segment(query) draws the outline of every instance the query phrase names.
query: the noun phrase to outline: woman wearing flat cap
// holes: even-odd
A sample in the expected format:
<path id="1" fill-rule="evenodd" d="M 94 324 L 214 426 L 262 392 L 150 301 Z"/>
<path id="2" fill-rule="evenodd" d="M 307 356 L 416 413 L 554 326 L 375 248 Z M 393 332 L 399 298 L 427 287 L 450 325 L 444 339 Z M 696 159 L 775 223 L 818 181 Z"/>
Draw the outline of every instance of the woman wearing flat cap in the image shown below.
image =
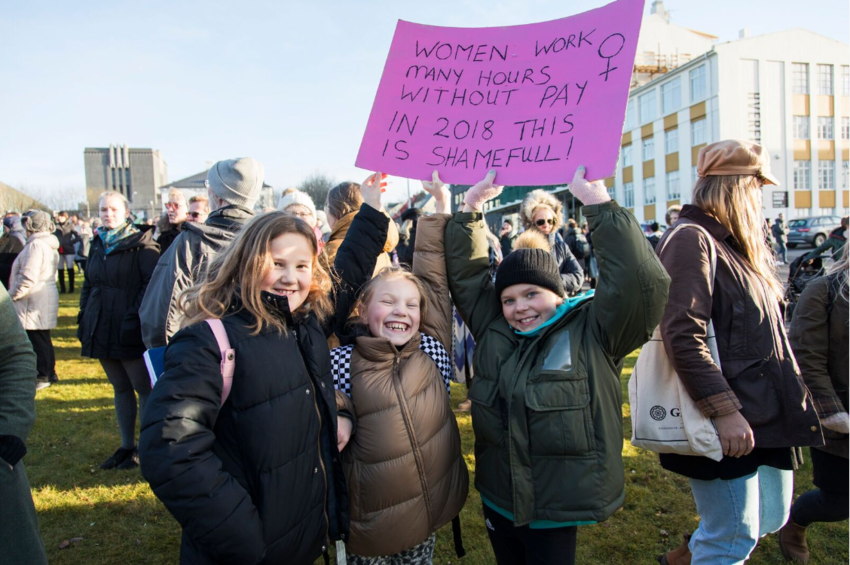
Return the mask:
<path id="1" fill-rule="evenodd" d="M 680 547 L 658 558 L 664 565 L 745 563 L 760 537 L 779 530 L 787 520 L 793 492 L 793 471 L 800 464 L 800 447 L 823 445 L 820 424 L 790 348 L 780 307 L 784 289 L 772 266 L 772 254 L 763 237 L 762 186 L 780 184 L 770 172 L 770 157 L 761 145 L 727 139 L 700 149 L 697 168 L 699 177 L 693 189 L 692 205 L 683 206 L 678 225 L 687 224 L 690 229 L 668 230 L 658 244 L 658 254 L 671 279 L 669 299 L 660 327 L 665 349 L 684 386 L 705 416 L 712 418 L 720 438 L 724 457 L 718 462 L 704 457 L 660 454 L 661 466 L 689 478 L 700 519 L 699 527 Z M 707 342 L 708 321 L 713 321 L 721 366 L 714 363 Z M 711 276 L 710 241 L 716 249 L 716 268 L 714 281 Z"/>

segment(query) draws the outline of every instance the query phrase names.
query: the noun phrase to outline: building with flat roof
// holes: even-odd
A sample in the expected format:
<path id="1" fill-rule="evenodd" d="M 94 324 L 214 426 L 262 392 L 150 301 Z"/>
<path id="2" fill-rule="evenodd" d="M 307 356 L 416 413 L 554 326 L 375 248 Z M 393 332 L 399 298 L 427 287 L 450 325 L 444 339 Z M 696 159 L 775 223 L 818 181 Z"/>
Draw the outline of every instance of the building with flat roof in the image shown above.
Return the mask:
<path id="1" fill-rule="evenodd" d="M 160 151 L 147 148 L 129 148 L 125 145 L 111 145 L 107 148 L 85 148 L 84 155 L 87 200 L 91 209 L 96 209 L 99 196 L 104 191 L 111 190 L 122 193 L 128 200 L 132 212 L 138 215 L 154 216 L 161 205 L 158 187 L 167 184 L 167 165 Z"/>
<path id="2" fill-rule="evenodd" d="M 782 184 L 764 187 L 764 216 L 775 217 L 780 211 L 790 218 L 848 213 L 848 153 L 850 130 L 850 59 L 846 44 L 800 28 L 748 38 L 744 31 L 739 39 L 716 45 L 711 51 L 630 92 L 616 177 L 606 180 L 612 194 L 624 206 L 631 209 L 640 221 L 663 221 L 667 206 L 689 203 L 696 176 L 698 151 L 707 144 L 726 139 L 751 140 L 764 146 L 771 157 L 771 171 Z"/>

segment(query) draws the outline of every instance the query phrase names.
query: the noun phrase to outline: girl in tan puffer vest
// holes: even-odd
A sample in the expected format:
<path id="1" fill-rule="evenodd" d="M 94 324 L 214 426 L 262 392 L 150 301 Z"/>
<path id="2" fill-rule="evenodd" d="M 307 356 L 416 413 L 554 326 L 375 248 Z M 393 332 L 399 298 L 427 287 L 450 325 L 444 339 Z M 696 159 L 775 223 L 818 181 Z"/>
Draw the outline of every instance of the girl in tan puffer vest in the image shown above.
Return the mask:
<path id="1" fill-rule="evenodd" d="M 408 563 L 431 564 L 436 530 L 457 517 L 468 496 L 468 471 L 461 452 L 459 432 L 447 392 L 453 368 L 448 352 L 451 341 L 451 310 L 442 236 L 449 216 L 442 214 L 420 219 L 412 274 L 400 269 L 385 269 L 364 287 L 359 306 L 359 319 L 364 331 L 354 345 L 334 349 L 330 354 L 339 410 L 355 415 L 355 430 L 341 455 L 350 493 L 351 526 L 348 543 L 349 563 L 366 564 L 388 557 Z"/>

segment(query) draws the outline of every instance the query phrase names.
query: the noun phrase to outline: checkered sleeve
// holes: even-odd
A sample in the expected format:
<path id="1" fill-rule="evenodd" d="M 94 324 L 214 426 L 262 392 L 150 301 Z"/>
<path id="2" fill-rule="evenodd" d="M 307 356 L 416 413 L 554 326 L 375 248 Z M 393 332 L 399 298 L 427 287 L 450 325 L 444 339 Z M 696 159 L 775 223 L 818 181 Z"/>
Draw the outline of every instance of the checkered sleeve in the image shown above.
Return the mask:
<path id="1" fill-rule="evenodd" d="M 446 389 L 450 394 L 450 384 L 453 374 L 453 368 L 451 358 L 443 345 L 436 338 L 423 334 L 421 339 L 420 348 L 423 351 L 435 362 L 445 382 Z"/>
<path id="2" fill-rule="evenodd" d="M 339 390 L 343 392 L 350 398 L 351 380 L 351 358 L 353 350 L 353 344 L 348 346 L 335 348 L 330 351 L 332 375 L 335 390 Z"/>

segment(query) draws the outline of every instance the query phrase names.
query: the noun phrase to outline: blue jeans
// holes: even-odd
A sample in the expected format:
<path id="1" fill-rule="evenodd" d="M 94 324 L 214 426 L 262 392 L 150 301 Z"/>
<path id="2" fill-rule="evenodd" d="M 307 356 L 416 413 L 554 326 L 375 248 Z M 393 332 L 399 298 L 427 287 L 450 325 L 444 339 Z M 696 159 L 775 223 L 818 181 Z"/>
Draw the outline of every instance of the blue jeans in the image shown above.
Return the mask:
<path id="1" fill-rule="evenodd" d="M 689 479 L 701 521 L 689 544 L 692 555 L 692 562 L 696 565 L 731 565 L 744 563 L 756 545 L 759 538 L 779 530 L 786 522 L 789 514 L 793 492 L 793 472 L 763 466 L 755 473 L 741 478 L 725 481 L 720 479 L 709 481 Z"/>

